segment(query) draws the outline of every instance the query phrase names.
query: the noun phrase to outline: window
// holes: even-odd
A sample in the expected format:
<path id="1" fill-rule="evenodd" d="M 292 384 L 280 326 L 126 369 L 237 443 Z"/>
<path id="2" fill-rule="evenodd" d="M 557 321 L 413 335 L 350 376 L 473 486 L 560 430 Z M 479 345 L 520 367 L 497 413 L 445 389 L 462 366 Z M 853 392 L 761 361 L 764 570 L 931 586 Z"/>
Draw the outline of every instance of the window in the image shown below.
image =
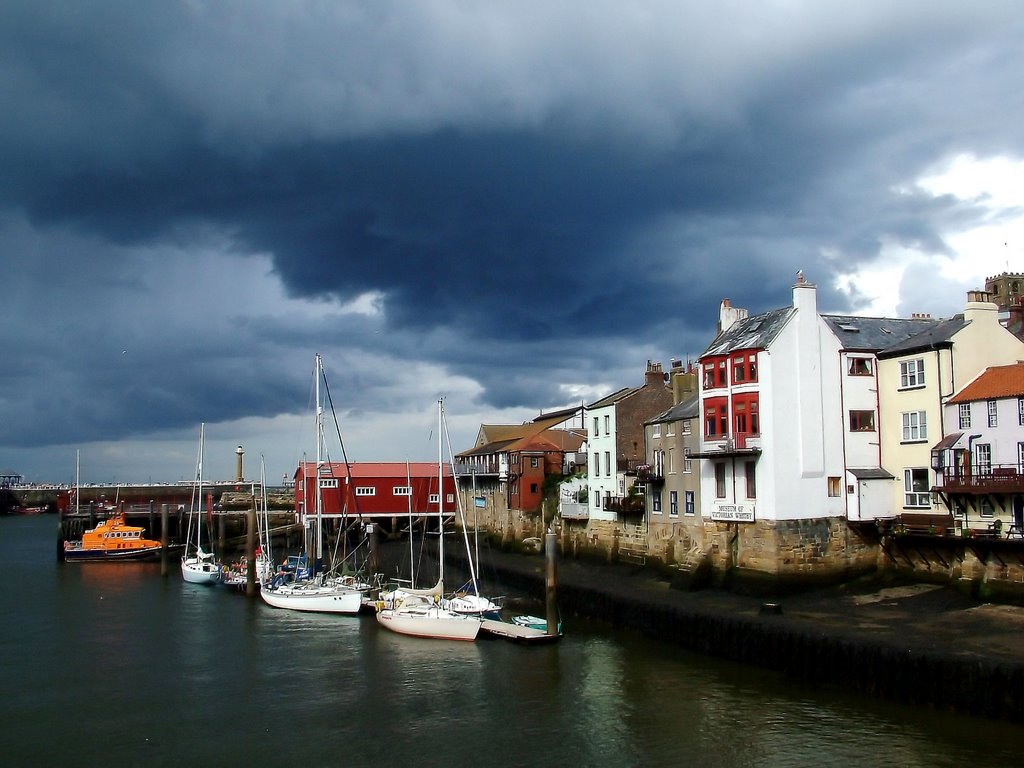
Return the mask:
<path id="1" fill-rule="evenodd" d="M 962 431 L 971 427 L 971 403 L 962 403 L 958 407 L 959 427 Z"/>
<path id="2" fill-rule="evenodd" d="M 1018 442 L 1018 472 L 1024 472 L 1024 442 Z"/>
<path id="3" fill-rule="evenodd" d="M 754 382 L 758 381 L 757 370 L 757 353 L 750 353 L 748 357 L 748 377 L 749 381 Z"/>
<path id="4" fill-rule="evenodd" d="M 997 427 L 997 402 L 994 400 L 987 400 L 988 427 Z"/>
<path id="5" fill-rule="evenodd" d="M 872 361 L 868 358 L 849 358 L 848 365 L 848 375 L 855 376 L 868 376 L 872 375 Z"/>
<path id="6" fill-rule="evenodd" d="M 738 357 L 733 358 L 733 382 L 739 384 L 745 381 L 745 357 L 741 355 Z"/>
<path id="7" fill-rule="evenodd" d="M 839 477 L 832 476 L 828 478 L 828 497 L 839 497 L 841 494 L 841 478 Z"/>
<path id="8" fill-rule="evenodd" d="M 705 401 L 705 436 L 709 439 L 722 439 L 726 437 L 728 428 L 728 406 L 727 399 L 723 397 L 710 398 Z"/>
<path id="9" fill-rule="evenodd" d="M 744 463 L 746 487 L 746 496 L 748 499 L 752 499 L 756 498 L 756 463 L 753 461 L 747 461 Z"/>
<path id="10" fill-rule="evenodd" d="M 924 376 L 924 359 L 917 359 L 900 363 L 901 378 L 900 389 L 923 387 L 925 383 Z"/>
<path id="11" fill-rule="evenodd" d="M 983 518 L 994 518 L 994 508 L 989 497 L 983 497 L 980 506 L 980 516 Z"/>
<path id="12" fill-rule="evenodd" d="M 662 504 L 662 495 L 660 490 L 652 491 L 651 497 L 652 499 L 652 513 L 657 514 L 661 514 Z"/>
<path id="13" fill-rule="evenodd" d="M 393 488 L 393 496 L 412 496 L 412 490 L 411 486 L 397 486 Z"/>
<path id="14" fill-rule="evenodd" d="M 991 448 L 990 444 L 979 443 L 975 445 L 976 453 L 976 469 L 978 473 L 984 475 L 991 474 L 992 470 Z"/>
<path id="15" fill-rule="evenodd" d="M 599 421 L 598 417 L 593 417 L 593 433 L 595 436 L 599 435 Z"/>
<path id="16" fill-rule="evenodd" d="M 926 508 L 930 506 L 930 494 L 928 468 L 909 468 L 904 470 L 905 499 L 904 506 L 910 508 Z"/>
<path id="17" fill-rule="evenodd" d="M 690 421 L 691 420 L 687 419 L 682 422 L 682 434 L 686 435 L 691 434 L 691 428 Z M 1021 403 L 1024 403 L 1024 399 L 1022 399 Z M 1022 414 L 1024 414 L 1024 410 L 1022 410 Z M 1021 422 L 1024 424 L 1024 421 Z"/>
<path id="18" fill-rule="evenodd" d="M 610 415 L 604 415 L 604 434 L 609 436 L 610 432 Z"/>
<path id="19" fill-rule="evenodd" d="M 664 450 L 656 450 L 653 454 L 653 463 L 652 471 L 655 477 L 664 477 Z"/>
<path id="20" fill-rule="evenodd" d="M 850 432 L 875 432 L 874 410 L 851 410 L 849 413 Z"/>
<path id="21" fill-rule="evenodd" d="M 597 451 L 593 455 L 593 461 L 594 475 L 595 477 L 600 475 L 600 455 Z"/>
<path id="22" fill-rule="evenodd" d="M 661 423 L 657 423 L 652 426 L 652 437 L 657 438 L 661 437 Z"/>
<path id="23" fill-rule="evenodd" d="M 695 513 L 694 491 L 690 490 L 685 490 L 684 495 L 685 503 L 684 514 L 692 517 Z"/>
<path id="24" fill-rule="evenodd" d="M 678 492 L 673 489 L 670 493 L 670 505 L 669 514 L 674 517 L 678 515 Z"/>
<path id="25" fill-rule="evenodd" d="M 714 372 L 715 368 L 713 363 L 705 363 L 703 369 L 704 373 L 703 380 L 703 385 L 704 389 L 710 389 L 715 387 L 714 379 Z"/>
<path id="26" fill-rule="evenodd" d="M 728 364 L 727 360 L 723 359 L 719 361 L 716 379 L 716 385 L 719 387 L 725 387 L 727 384 L 727 378 Z"/>
<path id="27" fill-rule="evenodd" d="M 435 493 L 430 493 L 428 499 L 428 504 L 439 504 L 439 494 Z"/>
<path id="28" fill-rule="evenodd" d="M 611 475 L 611 469 L 610 452 L 606 451 L 604 454 L 605 466 L 605 475 L 610 478 Z"/>
<path id="29" fill-rule="evenodd" d="M 355 496 L 374 496 L 376 492 L 376 488 L 371 486 L 367 487 L 365 486 L 361 487 L 357 486 L 355 490 Z"/>
<path id="30" fill-rule="evenodd" d="M 531 457 L 530 462 L 531 468 L 538 468 L 540 465 L 540 461 L 539 457 Z"/>
<path id="31" fill-rule="evenodd" d="M 688 447 L 684 447 L 683 451 L 684 459 L 684 464 L 683 473 L 690 473 L 692 469 L 691 449 Z"/>
<path id="32" fill-rule="evenodd" d="M 320 478 L 319 483 L 319 488 L 338 488 L 339 483 L 337 478 Z"/>
<path id="33" fill-rule="evenodd" d="M 533 494 L 537 494 L 539 490 L 539 487 L 537 483 L 531 483 L 530 486 L 530 493 Z"/>
<path id="34" fill-rule="evenodd" d="M 724 462 L 714 462 L 714 469 L 716 492 L 716 498 L 726 498 L 726 468 Z"/>
<path id="35" fill-rule="evenodd" d="M 926 412 L 922 411 L 915 411 L 902 413 L 902 442 L 918 442 L 927 440 Z"/>
<path id="36" fill-rule="evenodd" d="M 1018 398 L 1018 421 L 1019 425 L 1024 425 L 1024 398 Z"/>
<path id="37" fill-rule="evenodd" d="M 675 473 L 674 458 L 674 448 L 670 448 L 668 451 L 667 471 L 670 475 Z"/>
<path id="38" fill-rule="evenodd" d="M 738 402 L 734 404 L 735 413 L 734 416 L 734 434 L 748 434 L 747 406 L 746 403 Z"/>

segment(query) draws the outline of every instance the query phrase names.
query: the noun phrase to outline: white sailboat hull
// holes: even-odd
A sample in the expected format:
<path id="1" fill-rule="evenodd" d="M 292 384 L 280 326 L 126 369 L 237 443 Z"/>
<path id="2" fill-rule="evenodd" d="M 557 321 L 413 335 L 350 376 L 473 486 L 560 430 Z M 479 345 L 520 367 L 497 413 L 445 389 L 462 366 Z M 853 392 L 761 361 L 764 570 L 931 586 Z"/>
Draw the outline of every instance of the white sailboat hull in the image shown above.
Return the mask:
<path id="1" fill-rule="evenodd" d="M 339 585 L 284 585 L 272 588 L 264 585 L 260 593 L 264 602 L 273 607 L 301 611 L 346 614 L 358 614 L 362 604 L 362 592 Z"/>
<path id="2" fill-rule="evenodd" d="M 198 557 L 194 556 L 181 559 L 181 570 L 184 581 L 190 583 L 211 585 L 219 582 L 222 576 L 220 566 L 213 562 L 207 557 Z"/>
<path id="3" fill-rule="evenodd" d="M 432 605 L 426 606 L 411 606 L 394 609 L 384 609 L 377 612 L 377 620 L 380 625 L 396 633 L 418 637 L 453 640 L 474 641 L 480 629 L 482 621 L 479 617 L 456 614 Z"/>

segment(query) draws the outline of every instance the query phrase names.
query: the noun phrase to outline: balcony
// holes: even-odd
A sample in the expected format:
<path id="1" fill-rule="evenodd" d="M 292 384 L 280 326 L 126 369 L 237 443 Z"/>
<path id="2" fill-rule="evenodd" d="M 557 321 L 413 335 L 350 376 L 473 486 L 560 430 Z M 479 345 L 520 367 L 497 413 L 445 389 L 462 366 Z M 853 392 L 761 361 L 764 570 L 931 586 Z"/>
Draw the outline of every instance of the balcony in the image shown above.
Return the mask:
<path id="1" fill-rule="evenodd" d="M 583 503 L 562 501 L 559 505 L 559 513 L 562 518 L 568 520 L 589 520 L 589 507 L 587 503 Z"/>
<path id="2" fill-rule="evenodd" d="M 616 462 L 616 467 L 617 471 L 622 472 L 628 475 L 637 473 L 639 467 L 643 466 L 645 463 L 643 459 L 637 459 L 618 459 Z"/>
<path id="3" fill-rule="evenodd" d="M 1007 464 L 980 468 L 946 467 L 936 471 L 936 485 L 933 490 L 938 492 L 972 494 L 983 494 L 996 493 L 1001 494 L 1024 493 L 1024 471 L 1016 464 Z"/>
<path id="4" fill-rule="evenodd" d="M 605 499 L 604 508 L 609 511 L 613 511 L 626 517 L 635 516 L 642 516 L 645 511 L 645 496 L 637 495 L 623 497 L 609 497 Z"/>
<path id="5" fill-rule="evenodd" d="M 455 472 L 461 477 L 468 477 L 474 474 L 481 476 L 488 475 L 497 475 L 501 473 L 500 462 L 496 460 L 484 460 L 482 461 L 458 461 L 455 465 Z"/>
<path id="6" fill-rule="evenodd" d="M 636 467 L 636 482 L 641 483 L 656 484 L 660 484 L 664 482 L 663 469 L 659 466 L 655 465 L 643 464 Z"/>
<path id="7" fill-rule="evenodd" d="M 739 433 L 731 437 L 705 438 L 703 442 L 705 449 L 691 454 L 691 458 L 720 458 L 734 456 L 756 456 L 761 454 L 761 434 Z"/>

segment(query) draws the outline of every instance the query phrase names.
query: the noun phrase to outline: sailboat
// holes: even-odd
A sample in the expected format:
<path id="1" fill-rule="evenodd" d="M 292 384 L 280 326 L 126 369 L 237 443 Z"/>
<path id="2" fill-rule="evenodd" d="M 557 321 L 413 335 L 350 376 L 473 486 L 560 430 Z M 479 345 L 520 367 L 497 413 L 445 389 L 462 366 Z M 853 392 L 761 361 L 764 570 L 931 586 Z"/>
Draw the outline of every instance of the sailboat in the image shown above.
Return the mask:
<path id="1" fill-rule="evenodd" d="M 255 554 L 255 584 L 259 587 L 270 582 L 274 575 L 274 567 L 270 544 L 269 511 L 265 472 L 265 459 L 261 454 L 260 489 L 260 501 L 256 511 L 258 542 Z M 223 570 L 223 585 L 238 590 L 245 590 L 248 585 L 248 561 L 244 558 L 229 569 L 226 565 Z"/>
<path id="2" fill-rule="evenodd" d="M 479 615 L 465 614 L 450 610 L 442 605 L 442 597 L 444 590 L 444 484 L 442 436 L 444 431 L 443 400 L 438 400 L 439 417 L 438 502 L 439 550 L 439 580 L 433 588 L 420 590 L 411 588 L 394 591 L 389 601 L 383 601 L 376 614 L 378 623 L 394 632 L 411 636 L 440 639 L 471 641 L 476 639 L 483 621 Z"/>
<path id="3" fill-rule="evenodd" d="M 222 574 L 220 564 L 216 562 L 214 554 L 205 552 L 202 546 L 202 531 L 203 527 L 202 514 L 202 467 L 204 452 L 205 422 L 201 425 L 196 477 L 193 487 L 185 549 L 181 562 L 182 577 L 186 582 L 200 584 L 217 584 L 221 579 Z M 193 543 L 193 529 L 195 538 Z"/>
<path id="4" fill-rule="evenodd" d="M 316 558 L 314 571 L 309 578 L 297 579 L 291 582 L 277 583 L 276 579 L 261 588 L 261 598 L 272 607 L 299 611 L 355 614 L 360 611 L 363 600 L 363 590 L 340 578 L 329 578 L 324 574 L 316 572 L 323 560 L 323 547 L 321 473 L 323 466 L 323 410 L 320 393 L 320 383 L 324 375 L 321 357 L 316 353 L 315 360 L 316 461 L 315 518 L 316 526 L 313 532 L 315 538 Z"/>

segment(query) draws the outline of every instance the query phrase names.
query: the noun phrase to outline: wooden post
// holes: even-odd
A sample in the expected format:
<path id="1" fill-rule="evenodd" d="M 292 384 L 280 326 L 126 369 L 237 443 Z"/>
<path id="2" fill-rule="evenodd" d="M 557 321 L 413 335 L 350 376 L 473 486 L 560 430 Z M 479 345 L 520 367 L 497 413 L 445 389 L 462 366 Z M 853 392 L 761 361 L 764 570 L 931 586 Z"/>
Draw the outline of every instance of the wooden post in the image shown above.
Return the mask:
<path id="1" fill-rule="evenodd" d="M 548 635 L 555 635 L 559 634 L 558 625 L 558 613 L 556 596 L 557 588 L 557 569 L 556 565 L 557 545 L 557 536 L 549 529 L 545 535 L 546 575 L 546 631 Z"/>
<path id="2" fill-rule="evenodd" d="M 366 534 L 368 542 L 367 575 L 371 577 L 377 575 L 379 562 L 378 555 L 378 537 L 379 539 L 378 526 L 373 522 L 366 523 Z"/>
<path id="3" fill-rule="evenodd" d="M 247 565 L 246 594 L 251 596 L 256 594 L 256 565 L 255 546 L 257 522 L 256 500 L 254 495 L 251 505 L 246 513 L 246 561 Z"/>
<path id="4" fill-rule="evenodd" d="M 168 506 L 165 502 L 161 507 L 161 576 L 166 577 L 169 569 L 168 544 L 168 525 L 169 521 Z"/>

